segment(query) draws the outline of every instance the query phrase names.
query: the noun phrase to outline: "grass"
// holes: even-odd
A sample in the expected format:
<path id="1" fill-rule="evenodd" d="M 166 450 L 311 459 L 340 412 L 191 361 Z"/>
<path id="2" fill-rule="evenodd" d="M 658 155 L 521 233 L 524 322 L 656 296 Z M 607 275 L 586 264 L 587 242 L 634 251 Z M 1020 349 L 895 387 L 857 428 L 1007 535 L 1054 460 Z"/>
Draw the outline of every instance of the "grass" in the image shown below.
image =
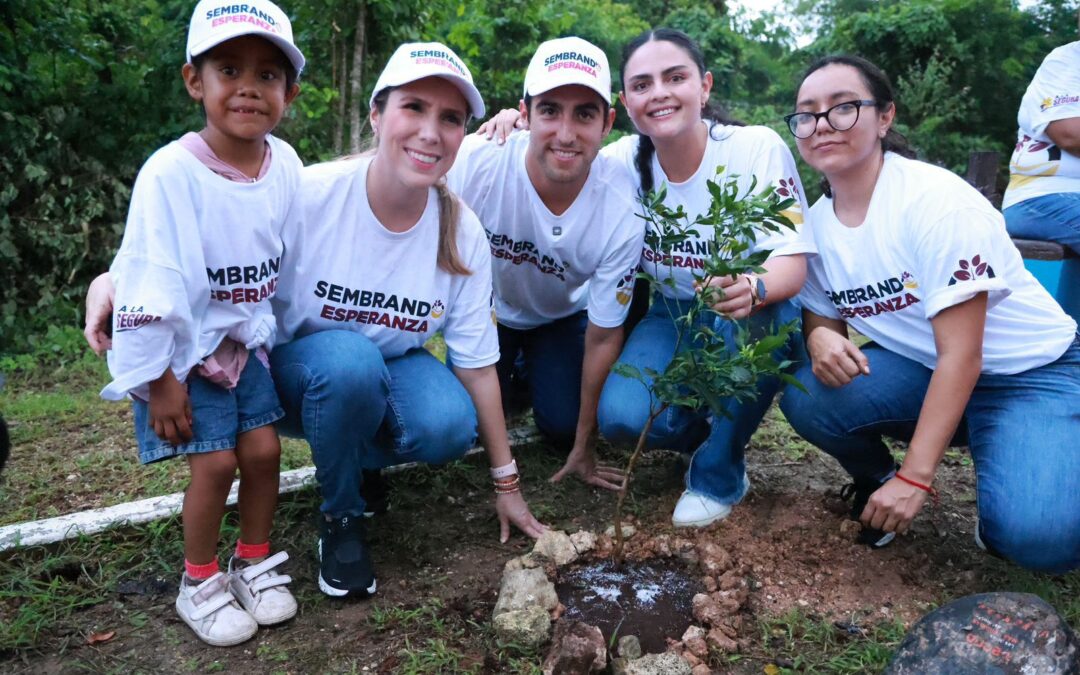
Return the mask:
<path id="1" fill-rule="evenodd" d="M 832 623 L 799 611 L 794 611 L 777 618 L 760 622 L 761 640 L 777 669 L 773 672 L 784 673 L 806 672 L 841 675 L 880 672 L 888 663 L 894 650 L 904 636 L 905 629 L 902 623 L 890 622 L 871 624 L 860 633 L 854 635 L 838 628 Z"/>
<path id="2" fill-rule="evenodd" d="M 98 672 L 143 672 L 148 668 L 137 646 L 149 640 L 158 649 L 180 653 L 190 642 L 170 610 L 182 551 L 179 519 L 174 518 L 53 544 L 0 552 L 0 669 L 40 670 L 42 655 L 60 661 L 65 669 Z M 182 461 L 139 467 L 131 435 L 128 406 L 101 401 L 96 394 L 108 377 L 101 361 L 74 348 L 75 335 L 60 330 L 33 355 L 0 358 L 7 385 L 0 392 L 0 408 L 11 425 L 15 452 L 0 485 L 0 524 L 180 491 L 188 480 Z M 388 645 L 394 673 L 475 672 L 539 673 L 540 653 L 497 642 L 488 623 L 451 608 L 432 591 L 452 583 L 442 570 L 448 552 L 466 542 L 471 548 L 495 547 L 496 525 L 483 458 L 476 457 L 435 468 L 425 467 L 392 476 L 392 510 L 372 528 L 384 565 L 413 570 L 421 577 L 416 602 L 384 603 L 378 597 L 366 606 L 365 631 Z M 813 614 L 796 612 L 760 619 L 753 653 L 731 656 L 726 665 L 744 672 L 804 672 L 841 674 L 875 672 L 883 668 L 904 633 L 901 623 L 868 623 L 863 633 L 851 635 Z M 545 481 L 562 463 L 562 456 L 539 445 L 515 451 L 524 467 L 532 512 L 551 526 L 573 531 L 585 521 L 602 522 L 611 517 L 611 497 L 571 479 L 554 485 Z M 351 610 L 327 599 L 315 588 L 314 519 L 320 497 L 312 488 L 281 499 L 272 540 L 294 556 L 287 571 L 298 580 L 292 585 L 305 623 Z M 285 629 L 252 642 L 243 668 L 267 672 L 372 672 L 372 659 L 325 645 L 298 662 L 291 641 L 312 640 L 312 633 Z M 994 562 L 974 584 L 975 590 L 1005 590 L 1035 593 L 1055 606 L 1073 626 L 1080 625 L 1080 572 L 1053 579 Z M 645 521 L 657 518 L 657 501 L 679 492 L 683 467 L 667 456 L 648 456 L 638 471 L 628 510 Z M 819 452 L 797 436 L 774 408 L 751 443 L 785 462 L 803 463 Z M 223 672 L 237 666 L 220 652 L 185 652 L 172 663 L 185 672 Z M 89 633 L 112 631 L 134 647 L 102 656 L 84 646 Z M 310 464 L 310 454 L 303 441 L 284 440 L 283 470 Z M 236 511 L 228 512 L 222 534 L 222 554 L 238 534 Z M 617 464 L 625 462 L 625 453 L 601 446 L 604 458 Z M 964 453 L 950 453 L 946 460 L 962 466 L 970 461 Z M 448 511 L 465 513 L 465 518 L 449 518 Z"/>

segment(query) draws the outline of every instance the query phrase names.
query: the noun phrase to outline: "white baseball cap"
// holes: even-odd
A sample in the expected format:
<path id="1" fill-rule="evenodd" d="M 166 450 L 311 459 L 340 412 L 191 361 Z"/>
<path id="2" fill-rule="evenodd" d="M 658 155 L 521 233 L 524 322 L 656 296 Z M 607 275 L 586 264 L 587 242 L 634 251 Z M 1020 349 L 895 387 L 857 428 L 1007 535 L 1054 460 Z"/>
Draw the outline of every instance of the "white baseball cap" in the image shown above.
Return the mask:
<path id="1" fill-rule="evenodd" d="M 468 103 L 471 115 L 475 118 L 482 118 L 485 113 L 485 106 L 479 91 L 474 84 L 470 71 L 461 59 L 446 45 L 435 42 L 406 43 L 399 46 L 388 61 L 377 81 L 369 102 L 369 107 L 373 107 L 376 96 L 383 90 L 389 87 L 398 87 L 428 77 L 438 77 L 448 80 L 458 88 Z"/>
<path id="2" fill-rule="evenodd" d="M 535 96 L 565 85 L 582 85 L 594 90 L 607 102 L 611 103 L 611 74 L 607 58 L 603 50 L 579 37 L 564 37 L 543 42 L 537 49 L 530 62 L 525 76 L 524 91 L 525 96 Z"/>
<path id="3" fill-rule="evenodd" d="M 192 14 L 187 41 L 186 61 L 191 64 L 193 58 L 228 40 L 245 35 L 257 35 L 270 41 L 284 53 L 299 74 L 305 65 L 305 58 L 293 41 L 293 34 L 290 20 L 278 6 L 268 0 L 246 0 L 242 3 L 228 0 L 201 0 Z"/>

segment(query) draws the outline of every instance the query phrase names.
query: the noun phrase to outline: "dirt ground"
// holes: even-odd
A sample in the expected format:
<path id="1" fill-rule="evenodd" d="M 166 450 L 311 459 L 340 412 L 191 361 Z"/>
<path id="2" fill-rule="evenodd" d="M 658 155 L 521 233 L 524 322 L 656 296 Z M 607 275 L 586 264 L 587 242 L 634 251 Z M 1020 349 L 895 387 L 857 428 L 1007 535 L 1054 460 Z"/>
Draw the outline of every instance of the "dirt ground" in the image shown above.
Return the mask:
<path id="1" fill-rule="evenodd" d="M 504 562 L 531 549 L 531 542 L 517 534 L 501 545 L 481 462 L 472 459 L 445 468 L 405 472 L 392 476 L 392 510 L 372 520 L 369 532 L 380 587 L 375 599 L 335 601 L 321 595 L 315 584 L 315 494 L 311 491 L 284 499 L 274 538 L 291 545 L 287 569 L 300 604 L 299 616 L 283 626 L 264 630 L 246 644 L 230 649 L 207 648 L 178 620 L 173 609 L 175 579 L 164 574 L 134 576 L 101 591 L 107 600 L 81 611 L 76 625 L 45 636 L 35 648 L 3 654 L 0 671 L 37 673 L 96 672 L 253 672 L 308 673 L 339 672 L 536 672 L 544 653 L 496 643 L 490 619 Z M 948 598 L 990 590 L 1008 590 L 1009 568 L 974 547 L 974 475 L 965 455 L 950 454 L 938 479 L 943 500 L 918 518 L 913 533 L 879 552 L 855 544 L 829 494 L 843 485 L 844 476 L 832 459 L 774 436 L 775 424 L 757 435 L 748 454 L 752 491 L 727 520 L 695 533 L 672 529 L 668 518 L 682 488 L 683 464 L 672 453 L 655 453 L 645 458 L 634 482 L 629 510 L 646 532 L 715 542 L 729 551 L 750 577 L 748 651 L 737 659 L 714 663 L 718 672 L 759 673 L 769 664 L 796 665 L 781 636 L 762 627 L 795 614 L 857 636 L 882 623 L 909 622 Z M 572 532 L 582 528 L 601 530 L 610 523 L 614 496 L 576 482 L 551 485 L 544 480 L 561 462 L 542 446 L 517 450 L 533 512 L 548 525 Z M 76 568 L 69 575 L 93 584 L 94 574 Z"/>

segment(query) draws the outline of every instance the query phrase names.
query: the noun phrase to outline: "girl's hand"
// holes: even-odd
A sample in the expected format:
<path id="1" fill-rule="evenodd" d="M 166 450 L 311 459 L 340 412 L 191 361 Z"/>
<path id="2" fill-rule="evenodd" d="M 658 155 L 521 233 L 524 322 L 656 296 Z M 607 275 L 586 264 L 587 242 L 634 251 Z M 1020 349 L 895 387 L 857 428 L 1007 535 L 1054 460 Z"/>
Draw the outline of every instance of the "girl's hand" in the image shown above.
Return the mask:
<path id="1" fill-rule="evenodd" d="M 537 521 L 530 511 L 521 492 L 516 492 L 496 495 L 495 509 L 498 515 L 500 526 L 500 543 L 504 543 L 508 540 L 510 532 L 510 522 L 527 535 L 535 539 L 548 529 L 547 526 Z"/>
<path id="2" fill-rule="evenodd" d="M 925 503 L 928 493 L 901 480 L 894 477 L 871 495 L 859 520 L 866 526 L 885 532 L 896 532 L 904 535 L 909 529 L 912 521 Z"/>
<path id="3" fill-rule="evenodd" d="M 812 362 L 812 371 L 819 381 L 830 387 L 840 387 L 849 383 L 858 375 L 870 375 L 869 361 L 859 348 L 847 338 L 824 327 L 813 329 L 806 337 L 806 346 Z"/>
<path id="4" fill-rule="evenodd" d="M 517 109 L 508 108 L 502 110 L 477 128 L 476 134 L 485 136 L 488 141 L 494 137 L 497 144 L 503 144 L 512 132 L 519 129 L 528 129 L 528 122 Z"/>
<path id="5" fill-rule="evenodd" d="M 158 437 L 175 446 L 183 445 L 193 439 L 191 406 L 186 387 L 177 380 L 171 369 L 166 369 L 163 375 L 150 383 L 149 422 Z"/>
<path id="6" fill-rule="evenodd" d="M 753 298 L 748 277 L 741 275 L 736 276 L 714 277 L 708 279 L 706 285 L 695 282 L 695 289 L 711 306 L 713 310 L 731 319 L 737 320 L 748 317 L 751 312 Z"/>

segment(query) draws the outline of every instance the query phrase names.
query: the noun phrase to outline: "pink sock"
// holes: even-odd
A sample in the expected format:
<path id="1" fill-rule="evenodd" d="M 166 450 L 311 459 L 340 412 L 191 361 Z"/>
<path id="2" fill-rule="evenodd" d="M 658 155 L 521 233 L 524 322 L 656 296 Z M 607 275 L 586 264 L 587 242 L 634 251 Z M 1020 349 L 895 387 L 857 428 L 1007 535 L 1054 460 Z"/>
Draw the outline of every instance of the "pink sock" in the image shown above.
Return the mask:
<path id="1" fill-rule="evenodd" d="M 217 558 L 214 558 L 211 562 L 199 565 L 192 563 L 185 559 L 184 564 L 185 572 L 189 579 L 201 581 L 208 579 L 220 571 Z"/>
<path id="2" fill-rule="evenodd" d="M 235 553 L 236 557 L 243 559 L 249 559 L 268 556 L 270 549 L 270 541 L 259 544 L 248 544 L 238 539 L 236 546 Z"/>

